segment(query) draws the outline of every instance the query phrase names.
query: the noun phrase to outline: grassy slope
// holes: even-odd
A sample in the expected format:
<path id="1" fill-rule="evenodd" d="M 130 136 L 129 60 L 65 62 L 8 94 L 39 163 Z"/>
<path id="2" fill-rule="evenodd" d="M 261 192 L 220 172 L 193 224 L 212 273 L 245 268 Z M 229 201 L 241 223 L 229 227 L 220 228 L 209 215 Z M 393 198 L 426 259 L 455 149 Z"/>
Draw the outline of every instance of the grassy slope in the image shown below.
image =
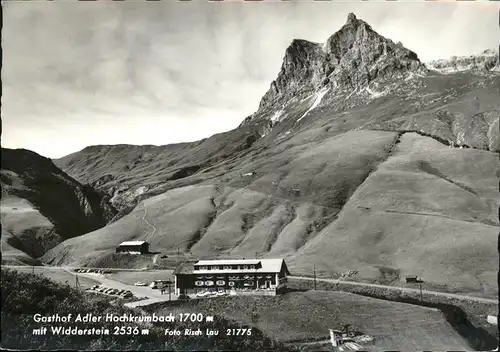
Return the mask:
<path id="1" fill-rule="evenodd" d="M 116 245 L 126 239 L 148 239 L 152 251 L 175 253 L 178 245 L 181 252 L 197 257 L 223 256 L 285 256 L 293 273 L 310 274 L 314 264 L 320 275 L 331 277 L 350 270 L 360 271 L 353 279 L 399 285 L 407 274 L 420 275 L 427 283 L 427 288 L 492 297 L 497 297 L 495 266 L 499 259 L 496 250 L 497 207 L 499 202 L 495 196 L 497 157 L 494 153 L 471 149 L 452 149 L 430 138 L 411 133 L 403 135 L 398 143 L 394 144 L 396 134 L 391 132 L 358 131 L 324 139 L 319 137 L 324 131 L 314 129 L 301 132 L 281 142 L 276 148 L 263 151 L 261 156 L 250 154 L 245 161 L 217 179 L 209 179 L 197 185 L 176 189 L 148 199 L 137 206 L 133 212 L 118 221 L 91 233 L 67 241 L 50 251 L 43 259 L 56 265 L 118 266 L 108 263 Z M 123 266 L 141 268 L 151 263 L 150 257 Z M 155 233 L 142 219 L 144 215 L 150 224 L 156 227 Z M 255 170 L 255 175 L 247 177 L 239 175 Z"/>
<path id="2" fill-rule="evenodd" d="M 442 284 L 446 289 L 494 297 L 498 294 L 496 282 L 498 221 L 497 212 L 499 201 L 496 193 L 497 181 L 494 174 L 497 169 L 497 155 L 486 151 L 450 149 L 431 139 L 412 134 L 405 134 L 392 156 L 371 175 L 347 203 L 338 220 L 300 250 L 298 255 L 290 260 L 290 265 L 295 271 L 309 274 L 314 263 L 319 273 L 332 274 L 349 270 L 359 270 L 358 279 L 378 279 L 381 274 L 380 268 L 389 268 L 400 271 L 401 279 L 408 274 L 418 275 L 437 288 Z"/>
<path id="3" fill-rule="evenodd" d="M 140 204 L 128 215 L 104 228 L 65 242 L 45 255 L 44 260 L 54 264 L 86 264 L 99 255 L 111 253 L 121 241 L 135 239 L 147 239 L 151 244 L 151 251 L 175 251 L 177 246 L 198 256 L 211 255 L 214 251 L 226 255 L 241 255 L 249 251 L 265 253 L 276 243 L 281 251 L 294 250 L 309 237 L 313 237 L 322 215 L 335 215 L 342 207 L 344 202 L 356 189 L 379 162 L 383 161 L 394 142 L 395 133 L 360 131 L 336 138 L 327 139 L 324 143 L 311 143 L 308 151 L 304 136 L 299 135 L 267 159 L 246 162 L 246 168 L 258 171 L 255 178 L 240 177 L 237 170 L 226 174 L 218 183 L 227 186 L 222 188 L 210 184 L 180 188 L 148 199 Z M 280 237 L 280 232 L 283 227 L 294 220 L 295 206 L 301 209 L 307 207 L 319 210 L 312 213 L 307 222 L 311 226 L 298 231 L 288 226 L 287 231 L 292 234 L 290 239 Z M 296 195 L 287 193 L 292 186 L 300 191 Z M 267 171 L 274 168 L 276 177 L 272 177 Z M 143 219 L 144 215 L 156 232 Z M 289 215 L 283 222 L 284 213 Z M 289 250 L 284 246 L 290 242 Z M 349 152 L 342 152 L 348 146 Z M 254 230 L 246 232 L 255 226 Z"/>
<path id="4" fill-rule="evenodd" d="M 342 329 L 345 324 L 352 324 L 351 330 L 359 331 L 375 337 L 375 348 L 382 350 L 400 350 L 404 351 L 427 350 L 468 350 L 467 344 L 450 326 L 439 311 L 400 303 L 389 302 L 340 292 L 316 291 L 310 291 L 271 297 L 257 297 L 247 296 L 198 300 L 173 307 L 167 306 L 156 310 L 161 313 L 170 312 L 217 312 L 225 317 L 250 324 L 254 324 L 278 341 L 285 342 L 329 338 L 329 329 Z M 252 311 L 256 313 L 257 319 L 251 315 Z"/>

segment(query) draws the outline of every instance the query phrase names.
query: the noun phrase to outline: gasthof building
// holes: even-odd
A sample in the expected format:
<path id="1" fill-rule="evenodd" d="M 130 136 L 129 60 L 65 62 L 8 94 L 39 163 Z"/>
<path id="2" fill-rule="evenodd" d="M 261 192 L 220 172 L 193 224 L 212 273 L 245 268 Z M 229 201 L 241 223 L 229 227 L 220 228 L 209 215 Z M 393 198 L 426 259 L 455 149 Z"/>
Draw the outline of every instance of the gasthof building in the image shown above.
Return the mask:
<path id="1" fill-rule="evenodd" d="M 180 264 L 174 271 L 175 279 L 175 294 L 194 294 L 205 291 L 232 291 L 238 293 L 245 293 L 273 295 L 280 292 L 286 287 L 287 277 L 290 273 L 285 263 L 284 259 L 229 259 L 221 260 L 202 260 L 195 262 L 185 262 Z"/>

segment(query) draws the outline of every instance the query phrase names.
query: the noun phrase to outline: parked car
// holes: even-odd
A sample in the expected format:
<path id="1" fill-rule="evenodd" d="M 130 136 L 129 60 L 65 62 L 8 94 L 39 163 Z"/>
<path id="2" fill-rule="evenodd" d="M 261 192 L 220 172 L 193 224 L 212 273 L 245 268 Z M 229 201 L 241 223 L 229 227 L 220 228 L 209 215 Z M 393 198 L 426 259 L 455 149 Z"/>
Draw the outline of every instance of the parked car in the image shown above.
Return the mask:
<path id="1" fill-rule="evenodd" d="M 133 285 L 138 286 L 147 286 L 147 284 L 143 282 L 137 282 Z"/>
<path id="2" fill-rule="evenodd" d="M 133 294 L 130 292 L 125 292 L 121 294 L 124 298 L 128 298 L 133 297 Z"/>

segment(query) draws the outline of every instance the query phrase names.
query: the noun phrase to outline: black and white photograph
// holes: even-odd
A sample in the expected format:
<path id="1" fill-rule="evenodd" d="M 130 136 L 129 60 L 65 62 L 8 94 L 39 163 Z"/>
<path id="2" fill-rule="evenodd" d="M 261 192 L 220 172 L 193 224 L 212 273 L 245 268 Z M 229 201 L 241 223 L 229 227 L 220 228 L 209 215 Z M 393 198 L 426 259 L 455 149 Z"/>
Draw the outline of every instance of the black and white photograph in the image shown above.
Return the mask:
<path id="1" fill-rule="evenodd" d="M 363 1 L 206 1 L 100 1 L 2 1 L 1 192 L 1 348 L 11 350 L 261 351 L 300 352 L 333 351 L 498 351 L 500 157 L 500 7 L 497 2 Z"/>

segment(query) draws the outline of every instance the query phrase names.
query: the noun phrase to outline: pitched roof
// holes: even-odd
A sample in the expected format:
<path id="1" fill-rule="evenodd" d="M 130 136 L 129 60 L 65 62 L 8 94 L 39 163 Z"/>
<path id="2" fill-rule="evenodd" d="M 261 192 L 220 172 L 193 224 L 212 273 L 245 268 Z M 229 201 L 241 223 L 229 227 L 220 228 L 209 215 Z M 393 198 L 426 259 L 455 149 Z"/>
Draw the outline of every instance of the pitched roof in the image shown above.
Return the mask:
<path id="1" fill-rule="evenodd" d="M 282 266 L 285 266 L 286 273 L 289 274 L 288 269 L 284 261 L 281 257 L 280 259 L 256 259 L 236 260 L 232 259 L 224 260 L 202 260 L 191 264 L 192 268 L 190 272 L 181 272 L 184 274 L 193 273 L 194 269 L 194 265 L 201 265 L 205 266 L 212 265 L 249 265 L 254 264 L 261 263 L 262 267 L 257 269 L 243 269 L 233 270 L 229 269 L 223 270 L 196 270 L 195 273 L 198 274 L 209 274 L 226 272 L 231 273 L 280 273 Z"/>
<path id="2" fill-rule="evenodd" d="M 148 242 L 144 241 L 126 241 L 121 243 L 120 242 L 119 246 L 138 246 Z"/>
<path id="3" fill-rule="evenodd" d="M 210 265 L 246 265 L 257 264 L 263 260 L 255 259 L 235 259 L 221 260 L 217 259 L 219 260 L 201 260 L 196 263 L 196 265 L 201 265 L 205 266 Z"/>

